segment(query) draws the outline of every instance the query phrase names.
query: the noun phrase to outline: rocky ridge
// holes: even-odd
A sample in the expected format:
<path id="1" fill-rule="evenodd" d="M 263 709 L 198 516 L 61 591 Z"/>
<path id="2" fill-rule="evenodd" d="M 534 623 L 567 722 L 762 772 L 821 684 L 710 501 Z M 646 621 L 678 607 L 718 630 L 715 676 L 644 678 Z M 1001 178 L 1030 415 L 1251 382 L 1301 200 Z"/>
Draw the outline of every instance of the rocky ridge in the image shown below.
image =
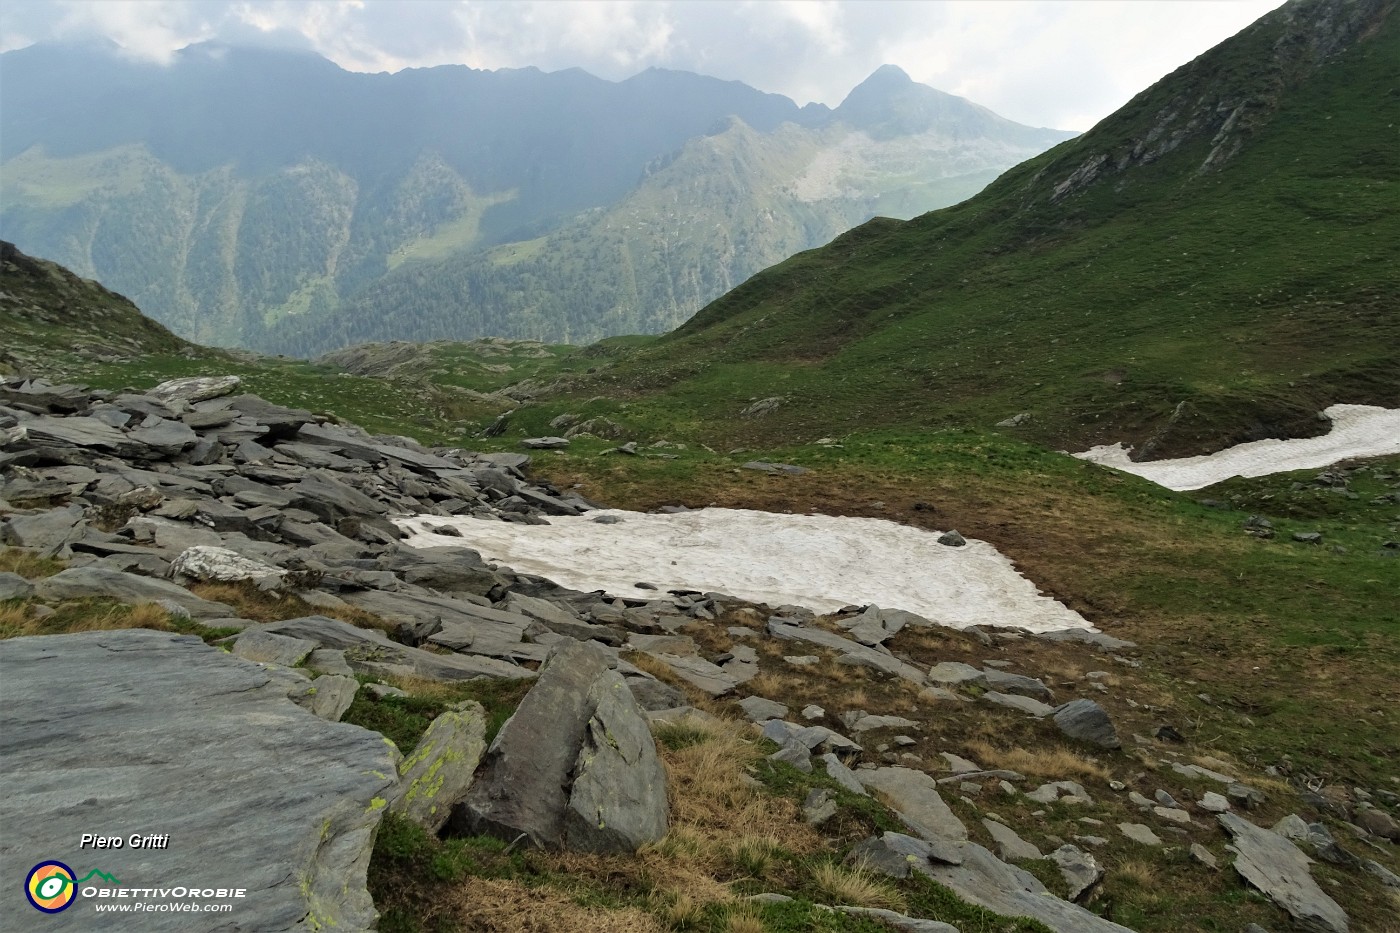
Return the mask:
<path id="1" fill-rule="evenodd" d="M 926 663 L 904 651 L 908 638 L 951 638 L 932 621 L 898 610 L 862 605 L 823 620 L 800 608 L 748 605 L 723 594 L 674 591 L 648 600 L 577 592 L 485 562 L 470 548 L 419 550 L 403 545 L 395 515 L 472 515 L 484 521 L 541 522 L 595 508 L 579 495 L 528 478 L 529 456 L 425 448 L 407 438 L 380 436 L 240 393 L 236 377 L 177 380 L 143 393 L 116 393 L 12 379 L 0 384 L 0 543 L 68 563 L 58 574 L 32 579 L 0 573 L 0 598 L 23 600 L 37 616 L 73 598 L 154 604 L 194 626 L 225 633 L 226 663 L 254 678 L 281 716 L 335 721 L 359 692 L 382 697 L 397 690 L 374 679 L 533 681 L 525 701 L 487 747 L 481 707 L 468 703 L 439 716 L 399 765 L 397 778 L 345 791 L 367 817 L 337 837 L 354 865 L 366 861 L 381 809 L 448 832 L 487 833 L 518 843 L 627 854 L 667 831 L 667 788 L 647 726 L 710 716 L 691 707 L 731 702 L 776 748 L 770 760 L 801 774 L 823 775 L 852 796 L 877 796 L 907 831 L 876 834 L 850 849 L 850 860 L 896 878 L 919 872 L 993 911 L 1032 916 L 1054 931 L 1125 929 L 1084 909 L 1106 872 L 1096 848 L 1190 846 L 1193 859 L 1213 864 L 1224 837 L 1209 835 L 1215 814 L 1234 840 L 1238 873 L 1308 929 L 1347 930 L 1347 915 L 1309 878 L 1307 851 L 1385 886 L 1395 877 L 1380 861 L 1351 852 L 1295 816 L 1270 830 L 1238 815 L 1260 810 L 1267 796 L 1229 763 L 1185 758 L 1170 748 L 1175 729 L 1145 737 L 1089 696 L 1056 702 L 1080 689 L 1108 703 L 1113 674 L 1094 670 L 1073 683 L 1016 673 L 994 655 L 1022 644 L 1072 645 L 1111 667 L 1136 668 L 1135 645 L 1108 635 L 1069 631 L 1037 639 L 1011 628 L 956 634 L 989 661 Z M 1021 770 L 934 749 L 912 705 L 883 709 L 808 705 L 796 716 L 770 686 L 820 663 L 917 694 L 919 707 L 1007 716 L 1061 738 L 1093 762 L 1111 754 L 1115 774 L 1154 763 L 1126 781 L 1032 780 Z M 258 623 L 189 590 L 211 580 L 284 595 L 331 614 L 380 622 L 374 629 L 322 614 Z M 0 660 L 9 669 L 24 652 L 111 651 L 127 642 L 144 650 L 148 632 L 10 639 Z M 373 925 L 362 884 L 340 893 L 307 895 L 286 915 L 334 914 L 348 930 Z M 1383 849 L 1400 836 L 1383 798 L 1347 811 L 1362 843 Z M 1081 812 L 1072 841 L 1033 822 L 1010 825 L 994 811 L 1012 806 Z M 802 809 L 818 829 L 838 814 L 837 797 L 816 788 Z M 1064 880 L 1062 897 L 1013 862 L 1044 859 Z M 1292 850 L 1287 872 L 1256 869 L 1272 852 Z M 196 640 L 160 636 L 175 652 L 204 652 Z M 1106 822 L 1119 813 L 1139 812 L 1110 840 Z M 532 781 L 555 792 L 523 794 Z M 28 695 L 51 701 L 41 684 Z"/>

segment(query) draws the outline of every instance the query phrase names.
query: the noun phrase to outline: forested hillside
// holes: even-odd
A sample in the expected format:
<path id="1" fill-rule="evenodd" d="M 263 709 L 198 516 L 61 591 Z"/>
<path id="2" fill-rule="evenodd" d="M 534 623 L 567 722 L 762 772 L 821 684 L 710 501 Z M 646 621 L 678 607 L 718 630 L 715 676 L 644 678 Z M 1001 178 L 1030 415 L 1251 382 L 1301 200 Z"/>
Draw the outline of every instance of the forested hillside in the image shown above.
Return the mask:
<path id="1" fill-rule="evenodd" d="M 65 46 L 33 47 L 0 55 L 0 231 L 23 248 L 110 283 L 178 333 L 201 342 L 308 354 L 367 339 L 517 336 L 581 342 L 631 330 L 666 330 L 759 269 L 822 242 L 877 213 L 906 217 L 962 199 L 1008 167 L 1069 135 L 1019 126 L 958 98 L 913 83 L 895 68 L 879 71 L 835 111 L 694 74 L 653 70 L 616 83 L 575 70 L 546 74 L 533 69 L 487 72 L 456 66 L 374 75 L 349 73 L 311 54 L 206 46 L 190 46 L 168 67 L 131 62 L 108 49 Z"/>

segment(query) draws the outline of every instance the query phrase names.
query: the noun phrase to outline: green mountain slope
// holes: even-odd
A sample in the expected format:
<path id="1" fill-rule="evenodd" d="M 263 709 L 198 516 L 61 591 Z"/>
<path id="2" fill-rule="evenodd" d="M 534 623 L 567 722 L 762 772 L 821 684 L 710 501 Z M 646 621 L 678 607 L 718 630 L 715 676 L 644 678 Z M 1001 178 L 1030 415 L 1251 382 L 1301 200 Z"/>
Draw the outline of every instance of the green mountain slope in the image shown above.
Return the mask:
<path id="1" fill-rule="evenodd" d="M 557 342 L 581 343 L 620 333 L 656 333 L 674 328 L 710 300 L 792 254 L 826 242 L 879 212 L 909 217 L 968 198 L 992 180 L 1005 165 L 1040 151 L 1049 140 L 994 144 L 985 136 L 961 138 L 934 127 L 880 139 L 841 121 L 818 129 L 788 124 L 763 134 L 734 118 L 723 132 L 693 140 L 672 157 L 656 162 L 636 188 L 613 207 L 592 211 L 537 239 L 498 246 L 471 256 L 447 255 L 437 261 L 406 261 L 324 314 L 287 318 L 277 343 L 303 353 L 363 340 L 467 338 L 479 334 L 510 334 Z"/>
<path id="2" fill-rule="evenodd" d="M 882 212 L 906 216 L 958 201 L 1008 167 L 1069 135 L 1017 125 L 961 99 L 915 84 L 895 68 L 875 74 L 834 111 L 694 74 L 651 70 L 622 82 L 606 82 L 581 72 L 479 71 L 456 67 L 410 70 L 391 75 L 352 74 L 310 54 L 204 46 L 186 48 L 169 68 L 132 63 L 106 50 L 32 46 L 0 57 L 0 235 L 130 294 L 154 318 L 203 343 L 309 354 L 369 339 L 522 336 L 581 342 L 631 330 L 666 330 L 754 272 Z M 782 197 L 781 190 L 825 169 L 842 186 L 819 196 Z M 657 252 L 650 237 L 636 244 L 626 225 L 690 240 L 681 251 Z M 691 236 L 680 220 L 739 228 L 727 235 Z M 709 269 L 711 256 L 727 252 L 721 269 Z"/>
<path id="3" fill-rule="evenodd" d="M 78 277 L 60 265 L 25 255 L 8 242 L 0 241 L 0 374 L 48 372 L 47 361 L 56 354 L 70 355 L 93 363 L 118 363 L 152 355 L 181 355 L 197 349 L 142 314 L 129 300 L 93 281 Z"/>
<path id="4" fill-rule="evenodd" d="M 1400 405 L 1400 21 L 1390 0 L 1302 0 L 1282 8 L 1150 88 L 1090 132 L 1012 170 L 970 201 L 905 223 L 881 219 L 758 275 L 652 346 L 613 367 L 607 378 L 627 391 L 668 390 L 659 408 L 683 408 L 738 444 L 761 437 L 797 440 L 879 425 L 992 424 L 1025 411 L 1032 418 L 1016 430 L 1031 439 L 1075 448 L 1126 439 L 1150 457 L 1195 452 L 1258 436 L 1316 432 L 1316 411 L 1337 401 Z M 756 397 L 776 395 L 789 400 L 774 415 L 736 429 L 720 425 Z"/>

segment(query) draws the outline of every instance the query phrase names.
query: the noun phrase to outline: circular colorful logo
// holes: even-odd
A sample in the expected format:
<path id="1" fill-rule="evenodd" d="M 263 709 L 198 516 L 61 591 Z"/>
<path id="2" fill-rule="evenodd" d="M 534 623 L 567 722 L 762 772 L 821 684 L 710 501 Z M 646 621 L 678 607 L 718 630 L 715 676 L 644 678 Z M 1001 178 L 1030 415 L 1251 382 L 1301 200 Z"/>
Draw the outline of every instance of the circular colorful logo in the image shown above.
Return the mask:
<path id="1" fill-rule="evenodd" d="M 25 886 L 26 897 L 33 907 L 42 912 L 51 914 L 61 912 L 71 905 L 76 898 L 75 874 L 68 866 L 60 862 L 51 860 L 40 863 L 32 868 L 26 877 Z"/>

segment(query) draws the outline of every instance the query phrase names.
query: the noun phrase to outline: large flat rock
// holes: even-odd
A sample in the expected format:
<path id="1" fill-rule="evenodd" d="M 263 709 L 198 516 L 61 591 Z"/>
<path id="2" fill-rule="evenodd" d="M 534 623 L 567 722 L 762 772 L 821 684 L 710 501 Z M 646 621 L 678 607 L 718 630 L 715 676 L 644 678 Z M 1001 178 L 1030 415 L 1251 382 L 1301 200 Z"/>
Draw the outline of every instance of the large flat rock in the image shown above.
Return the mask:
<path id="1" fill-rule="evenodd" d="M 370 849 L 396 770 L 384 738 L 359 727 L 318 718 L 287 699 L 287 684 L 255 665 L 206 646 L 197 638 L 140 630 L 10 639 L 0 643 L 0 823 L 0 875 L 15 882 L 0 886 L 0 913 L 14 929 L 160 931 L 373 929 L 377 915 L 365 885 Z M 57 859 L 83 876 L 98 869 L 121 881 L 119 887 L 95 879 L 81 888 L 246 888 L 230 913 L 147 912 L 96 916 L 92 900 L 81 896 L 64 912 L 43 917 L 26 902 L 19 883 L 35 864 Z M 167 848 L 80 848 L 84 833 L 106 836 L 169 835 Z M 171 903 L 156 894 L 150 903 Z"/>
<path id="2" fill-rule="evenodd" d="M 1232 848 L 1236 853 L 1234 867 L 1240 876 L 1290 915 L 1299 929 L 1321 933 L 1348 933 L 1348 919 L 1341 907 L 1321 889 L 1311 875 L 1308 857 L 1286 838 L 1231 813 L 1222 813 L 1216 818 L 1233 839 Z"/>

